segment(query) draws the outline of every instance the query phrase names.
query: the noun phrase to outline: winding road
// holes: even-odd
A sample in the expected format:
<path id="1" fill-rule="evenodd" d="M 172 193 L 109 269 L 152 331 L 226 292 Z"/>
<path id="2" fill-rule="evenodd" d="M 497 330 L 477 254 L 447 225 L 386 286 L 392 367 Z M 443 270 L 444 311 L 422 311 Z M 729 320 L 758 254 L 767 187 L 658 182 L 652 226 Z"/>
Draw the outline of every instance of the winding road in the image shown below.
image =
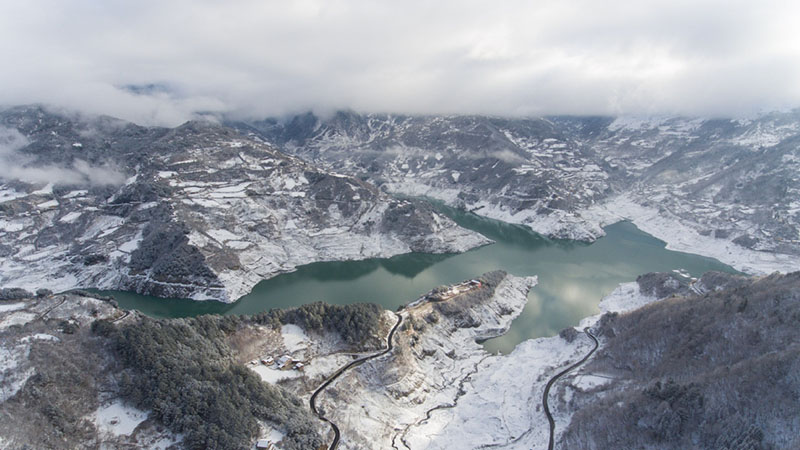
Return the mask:
<path id="1" fill-rule="evenodd" d="M 549 409 L 548 400 L 549 391 L 554 383 L 561 377 L 581 365 L 597 350 L 599 343 L 595 336 L 590 332 L 588 327 L 584 329 L 585 334 L 592 339 L 594 346 L 591 351 L 580 360 L 558 373 L 549 380 L 544 390 L 542 403 L 549 425 L 549 437 L 548 450 L 553 450 L 554 446 L 554 440 L 555 422 Z"/>
<path id="2" fill-rule="evenodd" d="M 402 315 L 395 313 L 397 319 L 396 323 L 389 333 L 387 340 L 387 348 L 377 353 L 355 360 L 340 368 L 335 372 L 316 389 L 312 395 L 309 402 L 312 410 L 318 417 L 321 420 L 328 423 L 331 427 L 334 433 L 334 438 L 328 449 L 333 450 L 337 448 L 340 438 L 340 431 L 337 425 L 317 410 L 316 403 L 316 399 L 319 394 L 345 372 L 350 369 L 364 363 L 369 360 L 379 357 L 388 353 L 393 349 L 393 345 L 392 341 L 395 333 L 402 321 Z"/>
<path id="3" fill-rule="evenodd" d="M 64 304 L 67 298 L 65 295 L 61 295 L 60 301 L 57 304 L 53 305 L 39 315 L 36 319 L 37 320 L 41 320 L 48 314 L 63 304 Z"/>

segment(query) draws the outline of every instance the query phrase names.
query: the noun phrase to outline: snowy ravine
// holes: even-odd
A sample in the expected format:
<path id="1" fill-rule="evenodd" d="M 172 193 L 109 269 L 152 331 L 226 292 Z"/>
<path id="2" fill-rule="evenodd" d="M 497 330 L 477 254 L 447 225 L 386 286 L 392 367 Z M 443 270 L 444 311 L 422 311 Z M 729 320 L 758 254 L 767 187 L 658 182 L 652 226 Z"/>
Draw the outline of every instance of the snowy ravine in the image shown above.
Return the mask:
<path id="1" fill-rule="evenodd" d="M 260 281 L 312 262 L 387 257 L 409 252 L 458 253 L 490 242 L 483 236 L 460 227 L 422 202 L 397 200 L 358 179 L 326 171 L 282 153 L 258 138 L 242 135 L 229 128 L 206 122 L 190 122 L 173 129 L 149 128 L 107 118 L 70 117 L 30 106 L 0 111 L 0 143 L 6 153 L 26 164 L 26 173 L 37 170 L 54 172 L 51 184 L 24 178 L 0 180 L 0 286 L 24 288 L 33 291 L 44 286 L 57 291 L 78 288 L 122 289 L 164 297 L 183 297 L 231 302 L 246 294 Z"/>

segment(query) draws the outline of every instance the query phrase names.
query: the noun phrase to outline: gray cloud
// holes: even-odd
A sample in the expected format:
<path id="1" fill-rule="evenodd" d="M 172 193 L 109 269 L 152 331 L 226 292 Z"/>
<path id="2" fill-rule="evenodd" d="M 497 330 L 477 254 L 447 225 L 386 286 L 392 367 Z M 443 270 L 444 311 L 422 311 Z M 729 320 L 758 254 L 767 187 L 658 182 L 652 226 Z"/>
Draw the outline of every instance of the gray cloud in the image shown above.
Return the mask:
<path id="1" fill-rule="evenodd" d="M 32 158 L 18 151 L 30 143 L 17 129 L 9 129 L 0 127 L 0 180 L 17 180 L 33 184 L 47 184 L 45 183 L 76 185 L 121 185 L 125 180 L 124 174 L 109 165 L 95 166 L 83 160 L 77 159 L 68 168 L 54 165 L 36 165 L 32 163 Z"/>
<path id="2" fill-rule="evenodd" d="M 289 2 L 266 0 L 236 0 L 223 3 L 209 0 L 143 1 L 35 0 L 28 2 L 4 2 L 0 7 L 0 44 L 6 67 L 0 74 L 0 104 L 40 102 L 96 113 L 106 113 L 143 123 L 176 124 L 200 112 L 231 112 L 246 116 L 278 115 L 312 109 L 322 112 L 340 108 L 381 112 L 428 113 L 485 113 L 503 115 L 574 114 L 685 114 L 738 115 L 800 105 L 800 38 L 794 21 L 800 16 L 800 4 L 791 1 L 617 0 L 611 2 L 510 0 L 499 2 L 464 0 L 386 2 L 361 0 L 300 0 Z"/>

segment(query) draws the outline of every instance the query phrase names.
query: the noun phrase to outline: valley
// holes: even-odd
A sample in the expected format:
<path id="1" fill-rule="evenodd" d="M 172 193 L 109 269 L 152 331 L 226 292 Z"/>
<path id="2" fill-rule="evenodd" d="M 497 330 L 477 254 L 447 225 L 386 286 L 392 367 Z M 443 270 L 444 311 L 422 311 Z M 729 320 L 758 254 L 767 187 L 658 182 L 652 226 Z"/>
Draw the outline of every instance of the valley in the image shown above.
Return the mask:
<path id="1" fill-rule="evenodd" d="M 287 119 L 231 123 L 243 131 L 260 136 L 291 154 L 371 182 L 388 191 L 413 196 L 428 196 L 488 217 L 521 224 L 548 237 L 592 241 L 603 235 L 602 226 L 626 219 L 668 244 L 669 248 L 713 257 L 748 273 L 768 273 L 788 266 L 797 267 L 800 250 L 799 156 L 800 122 L 797 111 L 777 112 L 739 119 L 664 117 L 553 117 L 518 119 L 484 116 L 419 116 L 368 114 L 341 111 L 324 118 L 309 113 Z"/>
<path id="2" fill-rule="evenodd" d="M 0 355 L 3 359 L 1 411 L 13 418 L 0 433 L 2 447 L 19 448 L 30 442 L 53 447 L 245 448 L 258 442 L 284 449 L 317 448 L 548 448 L 548 439 L 558 448 L 656 445 L 675 449 L 697 444 L 792 447 L 792 418 L 779 411 L 763 411 L 746 392 L 734 404 L 755 412 L 726 417 L 722 428 L 693 429 L 693 423 L 715 420 L 730 403 L 715 380 L 731 383 L 710 353 L 724 344 L 702 330 L 725 330 L 728 322 L 748 331 L 729 336 L 742 351 L 724 354 L 739 374 L 763 364 L 784 391 L 794 392 L 791 338 L 799 289 L 793 272 L 798 266 L 794 113 L 777 113 L 746 121 L 672 119 L 639 121 L 596 118 L 499 119 L 490 117 L 402 117 L 337 113 L 325 120 L 309 114 L 280 121 L 221 123 L 193 121 L 176 128 L 142 127 L 115 119 L 54 113 L 37 106 L 2 111 L 4 159 L 27 170 L 0 183 Z M 596 427 L 588 412 L 616 411 L 609 398 L 620 398 L 622 415 L 639 421 L 610 420 Z M 675 371 L 671 361 L 685 353 L 699 355 L 690 372 Z M 60 383 L 50 360 L 60 361 L 75 389 Z M 649 331 L 650 346 L 625 356 Z M 686 333 L 672 328 L 672 316 L 683 317 Z M 714 165 L 721 154 L 731 162 Z"/>

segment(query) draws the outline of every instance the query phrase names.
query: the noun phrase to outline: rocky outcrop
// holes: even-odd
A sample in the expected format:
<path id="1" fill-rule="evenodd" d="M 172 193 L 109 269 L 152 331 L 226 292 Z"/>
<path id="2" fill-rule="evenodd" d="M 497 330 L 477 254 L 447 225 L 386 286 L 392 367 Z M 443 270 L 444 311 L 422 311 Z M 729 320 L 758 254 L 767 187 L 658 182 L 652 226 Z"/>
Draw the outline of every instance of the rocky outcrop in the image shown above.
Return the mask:
<path id="1" fill-rule="evenodd" d="M 362 180 L 323 170 L 280 152 L 256 137 L 243 135 L 222 125 L 192 121 L 174 129 L 148 128 L 106 118 L 65 116 L 34 107 L 10 109 L 0 113 L 0 123 L 11 144 L 4 157 L 17 168 L 0 185 L 0 250 L 7 254 L 0 262 L 0 285 L 34 290 L 44 285 L 61 290 L 79 287 L 129 290 L 158 296 L 233 301 L 245 294 L 258 282 L 310 262 L 385 257 L 413 251 L 437 253 L 460 252 L 490 242 L 476 233 L 463 229 L 422 202 L 393 199 Z"/>

